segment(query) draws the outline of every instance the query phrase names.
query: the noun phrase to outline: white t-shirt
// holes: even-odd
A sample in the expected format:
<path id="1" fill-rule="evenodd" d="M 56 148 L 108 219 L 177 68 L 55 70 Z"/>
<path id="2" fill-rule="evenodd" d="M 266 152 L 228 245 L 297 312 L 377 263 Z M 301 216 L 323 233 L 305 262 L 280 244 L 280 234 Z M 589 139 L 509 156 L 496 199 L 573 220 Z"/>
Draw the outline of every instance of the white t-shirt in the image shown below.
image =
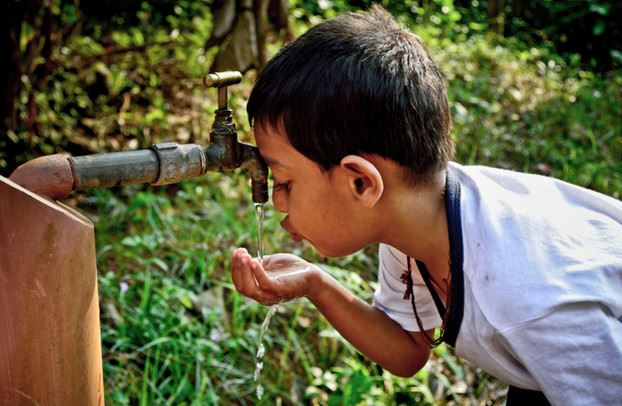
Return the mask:
<path id="1" fill-rule="evenodd" d="M 464 166 L 450 163 L 461 185 L 461 214 L 464 260 L 464 294 L 463 317 L 455 347 L 458 354 L 498 378 L 517 387 L 542 391 L 553 405 L 601 405 L 622 404 L 622 201 L 551 178 L 477 166 Z M 399 279 L 406 267 L 406 255 L 382 243 L 380 247 L 379 287 L 374 296 L 374 304 L 409 332 L 419 330 L 409 301 L 403 299 L 405 286 Z M 433 301 L 413 262 L 414 290 L 418 312 L 425 329 L 440 327 L 441 321 Z"/>

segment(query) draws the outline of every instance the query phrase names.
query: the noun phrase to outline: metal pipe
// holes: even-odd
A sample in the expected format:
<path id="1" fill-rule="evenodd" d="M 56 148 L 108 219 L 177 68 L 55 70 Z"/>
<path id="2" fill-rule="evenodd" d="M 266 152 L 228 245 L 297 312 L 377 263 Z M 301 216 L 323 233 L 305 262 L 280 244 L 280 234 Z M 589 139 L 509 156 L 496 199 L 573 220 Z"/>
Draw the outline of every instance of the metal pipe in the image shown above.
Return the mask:
<path id="1" fill-rule="evenodd" d="M 175 183 L 203 175 L 209 170 L 224 172 L 242 167 L 247 169 L 252 181 L 252 198 L 255 203 L 265 203 L 268 199 L 267 184 L 268 170 L 256 147 L 243 143 L 239 143 L 233 136 L 215 136 L 215 141 L 207 149 L 195 144 L 182 145 L 174 143 L 155 144 L 151 149 L 71 157 L 67 157 L 59 154 L 37 158 L 18 167 L 9 178 L 16 183 L 38 194 L 54 200 L 64 199 L 70 196 L 73 190 L 85 190 L 143 183 L 162 185 Z"/>
<path id="2" fill-rule="evenodd" d="M 11 180 L 36 193 L 54 200 L 68 198 L 73 190 L 84 190 L 142 183 L 149 183 L 155 185 L 165 185 L 200 176 L 207 171 L 207 156 L 203 147 L 193 144 L 162 143 L 153 145 L 150 149 L 111 153 L 97 154 L 75 157 L 68 157 L 58 154 L 34 159 L 18 167 L 10 176 Z"/>
<path id="3" fill-rule="evenodd" d="M 75 190 L 85 190 L 95 188 L 107 188 L 117 186 L 141 183 L 151 183 L 157 181 L 159 170 L 158 156 L 151 150 L 132 151 L 90 155 L 68 158 L 72 169 Z"/>
<path id="4" fill-rule="evenodd" d="M 202 147 L 195 144 L 162 143 L 153 145 L 150 149 L 103 154 L 99 154 L 68 158 L 70 162 L 74 179 L 74 190 L 80 190 L 143 183 L 158 185 L 176 183 L 182 180 L 202 176 L 207 170 L 207 159 Z"/>
<path id="5" fill-rule="evenodd" d="M 10 179 L 32 191 L 52 199 L 62 199 L 68 197 L 73 190 L 84 190 L 142 183 L 157 185 L 171 184 L 203 175 L 209 170 L 224 172 L 242 167 L 247 169 L 252 181 L 252 198 L 255 203 L 265 203 L 268 199 L 268 169 L 256 147 L 238 141 L 236 128 L 232 116 L 232 112 L 227 106 L 227 86 L 241 81 L 241 74 L 237 72 L 220 72 L 207 75 L 204 79 L 205 86 L 218 87 L 219 108 L 215 114 L 215 118 L 210 135 L 210 145 L 207 149 L 195 144 L 182 145 L 170 142 L 155 144 L 149 149 L 71 157 L 59 155 L 37 158 L 22 165 L 15 170 Z"/>

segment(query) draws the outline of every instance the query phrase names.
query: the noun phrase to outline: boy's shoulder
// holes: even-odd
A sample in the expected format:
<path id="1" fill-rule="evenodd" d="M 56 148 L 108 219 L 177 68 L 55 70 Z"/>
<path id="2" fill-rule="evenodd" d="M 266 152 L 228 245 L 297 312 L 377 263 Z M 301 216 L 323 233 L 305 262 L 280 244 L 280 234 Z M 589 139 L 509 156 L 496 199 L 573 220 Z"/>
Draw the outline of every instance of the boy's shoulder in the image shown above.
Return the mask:
<path id="1" fill-rule="evenodd" d="M 464 275 L 478 301 L 482 300 L 488 318 L 498 327 L 538 317 L 567 300 L 617 300 L 610 293 L 611 286 L 618 286 L 622 291 L 622 202 L 602 194 L 551 178 L 491 168 L 463 166 L 451 164 L 452 170 L 458 173 L 462 190 L 461 209 L 464 246 Z"/>
<path id="2" fill-rule="evenodd" d="M 449 168 L 457 173 L 463 192 L 463 200 L 469 209 L 473 209 L 486 210 L 489 216 L 512 214 L 516 216 L 547 217 L 553 219 L 559 218 L 561 213 L 571 212 L 600 213 L 622 224 L 622 201 L 598 192 L 551 177 L 483 166 L 465 166 L 450 161 Z"/>

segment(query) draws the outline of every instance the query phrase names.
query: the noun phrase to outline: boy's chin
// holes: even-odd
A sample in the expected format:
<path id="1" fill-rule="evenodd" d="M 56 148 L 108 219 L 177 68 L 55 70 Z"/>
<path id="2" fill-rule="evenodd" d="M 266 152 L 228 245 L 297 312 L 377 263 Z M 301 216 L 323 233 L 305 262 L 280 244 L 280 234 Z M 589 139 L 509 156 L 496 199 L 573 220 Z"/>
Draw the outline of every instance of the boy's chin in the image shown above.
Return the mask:
<path id="1" fill-rule="evenodd" d="M 348 248 L 344 247 L 320 247 L 312 243 L 313 246 L 322 256 L 330 258 L 335 258 L 344 257 L 355 253 L 361 250 L 363 247 L 356 249 L 349 247 Z"/>

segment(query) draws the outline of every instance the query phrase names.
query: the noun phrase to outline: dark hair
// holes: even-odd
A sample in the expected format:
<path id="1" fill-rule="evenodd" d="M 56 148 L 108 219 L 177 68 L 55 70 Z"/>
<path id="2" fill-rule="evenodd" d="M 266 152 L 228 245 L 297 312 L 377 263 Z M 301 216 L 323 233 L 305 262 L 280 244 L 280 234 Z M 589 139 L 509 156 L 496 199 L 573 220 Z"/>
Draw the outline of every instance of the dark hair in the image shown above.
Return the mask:
<path id="1" fill-rule="evenodd" d="M 348 154 L 373 153 L 391 159 L 409 169 L 406 178 L 414 182 L 421 176 L 443 168 L 452 157 L 454 148 L 450 132 L 451 122 L 445 86 L 438 69 L 430 57 L 419 37 L 398 25 L 388 13 L 379 6 L 373 6 L 369 13 L 347 13 L 314 26 L 297 39 L 289 43 L 269 62 L 259 74 L 249 100 L 247 108 L 251 124 L 280 128 L 281 122 L 290 142 L 295 149 L 327 170 L 336 165 Z"/>

